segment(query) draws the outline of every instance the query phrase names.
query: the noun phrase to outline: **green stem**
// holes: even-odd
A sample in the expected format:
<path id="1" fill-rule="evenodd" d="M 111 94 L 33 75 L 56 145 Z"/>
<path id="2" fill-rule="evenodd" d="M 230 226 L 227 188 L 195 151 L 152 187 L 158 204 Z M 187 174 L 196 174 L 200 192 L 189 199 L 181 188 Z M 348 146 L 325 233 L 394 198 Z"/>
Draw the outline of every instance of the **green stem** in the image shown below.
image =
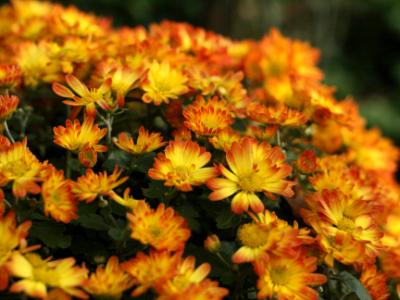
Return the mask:
<path id="1" fill-rule="evenodd" d="M 15 144 L 15 140 L 12 135 L 10 131 L 6 120 L 4 120 L 3 125 L 7 136 L 13 144 L 14 142 Z"/>
<path id="2" fill-rule="evenodd" d="M 99 113 L 98 114 L 107 127 L 107 140 L 110 146 L 112 143 L 112 127 L 114 119 L 114 118 L 111 113 L 107 113 L 107 117 L 105 117 Z"/>
<path id="3" fill-rule="evenodd" d="M 220 253 L 220 252 L 217 251 L 216 253 L 217 257 L 221 260 L 223 264 L 227 266 L 227 267 L 231 269 L 232 267 L 232 265 L 227 262 Z"/>
<path id="4" fill-rule="evenodd" d="M 279 128 L 278 128 L 276 134 L 276 138 L 277 144 L 280 148 L 281 146 L 281 137 Z"/>
<path id="5" fill-rule="evenodd" d="M 70 167 L 72 160 L 72 155 L 70 151 L 67 151 L 67 155 L 66 160 L 67 158 L 66 167 L 66 175 L 65 173 L 66 178 L 70 178 L 71 176 L 71 165 Z"/>

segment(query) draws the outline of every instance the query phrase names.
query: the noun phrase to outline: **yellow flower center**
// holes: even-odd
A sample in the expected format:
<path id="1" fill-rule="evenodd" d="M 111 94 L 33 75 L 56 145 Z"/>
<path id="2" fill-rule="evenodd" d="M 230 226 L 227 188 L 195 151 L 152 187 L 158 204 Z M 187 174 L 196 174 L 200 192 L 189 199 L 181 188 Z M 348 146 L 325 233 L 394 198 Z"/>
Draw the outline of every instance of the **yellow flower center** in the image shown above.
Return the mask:
<path id="1" fill-rule="evenodd" d="M 290 284 L 290 274 L 291 273 L 287 272 L 287 268 L 283 267 L 278 267 L 280 268 L 277 268 L 270 270 L 270 276 L 271 280 L 274 285 L 281 285 L 283 286 L 288 284 L 289 282 Z"/>
<path id="2" fill-rule="evenodd" d="M 348 232 L 353 232 L 355 228 L 355 224 L 353 220 L 347 217 L 343 216 L 341 220 L 338 222 L 337 227 L 339 229 Z"/>
<path id="3" fill-rule="evenodd" d="M 256 173 L 252 173 L 245 176 L 240 177 L 239 184 L 242 190 L 248 192 L 258 192 L 262 190 L 260 187 L 262 185 L 262 181 L 263 179 Z"/>
<path id="4" fill-rule="evenodd" d="M 260 247 L 268 243 L 269 239 L 269 230 L 265 227 L 259 224 L 255 223 L 247 223 L 240 227 L 238 231 L 238 238 L 244 246 L 252 248 L 255 248 Z"/>

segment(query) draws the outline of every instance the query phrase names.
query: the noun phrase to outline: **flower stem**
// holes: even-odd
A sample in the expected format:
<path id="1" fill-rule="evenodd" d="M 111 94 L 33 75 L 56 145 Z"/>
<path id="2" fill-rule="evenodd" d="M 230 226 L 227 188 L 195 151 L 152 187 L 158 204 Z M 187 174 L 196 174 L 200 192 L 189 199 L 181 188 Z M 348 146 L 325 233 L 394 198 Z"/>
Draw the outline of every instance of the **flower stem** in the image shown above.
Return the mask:
<path id="1" fill-rule="evenodd" d="M 3 125 L 7 136 L 13 144 L 14 142 L 15 144 L 15 140 L 12 135 L 10 131 L 6 120 L 4 120 Z"/>
<path id="2" fill-rule="evenodd" d="M 107 127 L 107 140 L 110 145 L 112 144 L 112 127 L 114 119 L 114 118 L 111 113 L 107 113 L 107 117 L 105 117 L 99 113 L 98 113 L 100 117 Z"/>

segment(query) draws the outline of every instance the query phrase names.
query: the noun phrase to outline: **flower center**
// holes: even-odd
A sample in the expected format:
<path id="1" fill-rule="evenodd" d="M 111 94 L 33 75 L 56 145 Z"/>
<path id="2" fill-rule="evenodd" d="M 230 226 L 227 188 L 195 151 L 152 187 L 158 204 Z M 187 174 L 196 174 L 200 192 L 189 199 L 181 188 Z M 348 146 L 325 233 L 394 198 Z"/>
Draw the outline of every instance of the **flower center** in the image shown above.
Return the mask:
<path id="1" fill-rule="evenodd" d="M 268 243 L 269 239 L 269 229 L 259 224 L 253 223 L 247 223 L 249 224 L 245 224 L 239 228 L 238 233 L 238 238 L 242 243 L 243 245 L 251 248 L 255 248 L 260 247 Z"/>
<path id="2" fill-rule="evenodd" d="M 262 178 L 256 173 L 251 173 L 250 175 L 244 176 L 241 177 L 239 183 L 240 186 L 243 191 L 252 192 L 258 192 L 262 190 L 260 187 L 261 186 Z"/>
<path id="3" fill-rule="evenodd" d="M 338 222 L 337 227 L 339 229 L 348 232 L 353 232 L 355 228 L 355 224 L 353 220 L 347 217 L 343 216 L 341 220 Z"/>
<path id="4" fill-rule="evenodd" d="M 287 268 L 283 267 L 278 267 L 280 268 L 277 268 L 270 270 L 270 274 L 271 280 L 274 285 L 287 285 L 289 282 L 289 275 L 291 275 L 287 272 Z"/>

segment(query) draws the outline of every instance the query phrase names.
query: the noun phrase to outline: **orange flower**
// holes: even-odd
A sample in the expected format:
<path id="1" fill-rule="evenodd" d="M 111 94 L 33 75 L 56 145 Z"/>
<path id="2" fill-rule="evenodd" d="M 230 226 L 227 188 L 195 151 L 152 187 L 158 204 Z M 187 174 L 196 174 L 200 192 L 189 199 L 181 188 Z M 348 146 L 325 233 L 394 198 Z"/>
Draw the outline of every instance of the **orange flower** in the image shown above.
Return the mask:
<path id="1" fill-rule="evenodd" d="M 31 297 L 45 298 L 47 295 L 47 288 L 50 287 L 60 288 L 65 292 L 78 298 L 86 299 L 87 295 L 82 291 L 79 288 L 83 283 L 87 276 L 87 269 L 84 267 L 79 267 L 75 266 L 75 258 L 68 258 L 51 261 L 49 259 L 43 260 L 38 254 L 30 253 L 23 255 L 18 252 L 14 252 L 11 257 L 7 265 L 8 270 L 13 276 L 22 278 L 22 279 L 12 284 L 10 288 L 11 292 L 19 293 L 22 292 Z"/>
<path id="2" fill-rule="evenodd" d="M 253 222 L 244 224 L 238 228 L 238 238 L 242 245 L 240 249 L 233 254 L 232 261 L 235 263 L 239 263 L 250 262 L 260 258 L 268 259 L 272 255 L 282 255 L 295 256 L 298 249 L 303 243 L 307 243 L 313 240 L 308 235 L 308 230 L 298 230 L 296 222 L 293 228 L 285 221 L 278 218 L 275 214 L 265 210 L 263 213 L 253 217 Z"/>
<path id="3" fill-rule="evenodd" d="M 79 177 L 76 182 L 72 182 L 72 190 L 73 194 L 77 197 L 79 201 L 85 201 L 88 203 L 93 202 L 99 195 L 103 195 L 108 196 L 111 191 L 126 181 L 128 177 L 119 178 L 123 170 L 119 170 L 117 165 L 112 174 L 108 175 L 106 171 L 97 174 L 91 169 L 87 169 L 84 175 Z"/>
<path id="4" fill-rule="evenodd" d="M 124 107 L 125 101 L 125 97 L 133 88 L 137 87 L 139 78 L 141 74 L 132 70 L 128 67 L 120 67 L 115 69 L 112 73 L 111 78 L 111 89 L 116 92 L 118 107 Z"/>
<path id="5" fill-rule="evenodd" d="M 204 248 L 211 252 L 218 252 L 221 247 L 221 243 L 217 235 L 213 234 L 211 235 L 209 235 L 204 242 Z"/>
<path id="6" fill-rule="evenodd" d="M 49 215 L 56 220 L 64 223 L 68 223 L 72 220 L 78 218 L 77 211 L 77 202 L 71 190 L 71 182 L 64 179 L 63 170 L 58 171 L 53 169 L 48 177 L 44 181 L 42 185 L 42 199 L 43 197 L 45 215 L 48 216 Z"/>
<path id="7" fill-rule="evenodd" d="M 81 127 L 79 120 L 75 119 L 72 121 L 69 119 L 66 120 L 66 127 L 63 126 L 53 127 L 54 137 L 54 143 L 68 150 L 80 153 L 79 154 L 79 158 L 82 164 L 88 167 L 93 167 L 97 161 L 97 152 L 104 152 L 108 149 L 106 146 L 97 144 L 107 134 L 107 128 L 100 129 L 97 124 L 94 124 L 94 119 L 90 117 L 86 117 Z"/>
<path id="8" fill-rule="evenodd" d="M 370 296 L 375 300 L 385 300 L 389 298 L 390 294 L 387 283 L 387 277 L 382 273 L 378 271 L 375 265 L 369 265 L 364 267 L 361 274 L 360 278 L 360 282 L 366 287 Z"/>
<path id="9" fill-rule="evenodd" d="M 17 96 L 9 95 L 5 94 L 7 95 L 0 95 L 0 122 L 8 119 L 14 112 L 16 110 L 19 103 L 19 99 Z"/>
<path id="10" fill-rule="evenodd" d="M 189 90 L 187 86 L 187 77 L 183 73 L 176 69 L 172 69 L 168 62 L 162 62 L 161 64 L 156 61 L 154 61 L 150 64 L 147 79 L 143 85 L 142 88 L 145 92 L 142 99 L 145 103 L 149 103 L 153 102 L 155 105 L 159 105 L 163 103 L 168 103 L 172 99 L 176 99 L 180 96 L 188 92 Z"/>
<path id="11" fill-rule="evenodd" d="M 26 193 L 31 193 L 35 194 L 40 193 L 40 187 L 36 182 L 40 180 L 39 175 L 42 165 L 39 161 L 30 151 L 27 147 L 27 140 L 26 138 L 21 142 L 17 142 L 4 149 L 0 150 L 0 187 L 7 185 L 11 181 L 13 181 L 12 191 L 15 197 L 25 197 Z"/>
<path id="12" fill-rule="evenodd" d="M 247 113 L 250 118 L 255 121 L 262 123 L 272 124 L 276 124 L 284 126 L 299 126 L 304 124 L 307 122 L 307 118 L 305 115 L 298 111 L 291 109 L 284 105 L 274 106 L 266 106 L 262 104 L 258 103 L 251 103 L 247 108 Z"/>
<path id="13" fill-rule="evenodd" d="M 21 81 L 22 73 L 22 72 L 19 66 L 15 64 L 0 64 L 0 87 L 3 88 L 11 89 L 19 85 Z"/>
<path id="14" fill-rule="evenodd" d="M 314 151 L 310 150 L 305 150 L 299 157 L 297 161 L 296 160 L 296 164 L 298 168 L 301 172 L 306 174 L 315 172 L 317 168 L 317 159 Z"/>
<path id="15" fill-rule="evenodd" d="M 105 268 L 97 267 L 96 272 L 91 274 L 87 280 L 82 284 L 85 290 L 92 295 L 97 296 L 115 298 L 119 299 L 124 291 L 130 288 L 133 284 L 133 278 L 129 274 L 124 271 L 119 263 L 118 257 L 114 256 L 109 258 Z"/>
<path id="16" fill-rule="evenodd" d="M 190 229 L 188 228 L 186 220 L 175 212 L 173 208 L 165 208 L 164 204 L 159 204 L 156 210 L 154 210 L 144 201 L 139 203 L 132 213 L 128 213 L 127 217 L 130 223 L 129 225 L 131 229 L 131 238 L 138 240 L 145 245 L 149 244 L 157 250 L 166 250 L 173 251 L 182 250 L 190 236 Z"/>
<path id="17" fill-rule="evenodd" d="M 162 282 L 174 276 L 176 272 L 181 259 L 181 253 L 173 253 L 166 251 L 157 252 L 159 251 L 150 250 L 149 256 L 141 252 L 137 253 L 136 257 L 122 264 L 122 268 L 134 278 L 135 285 L 139 285 L 132 291 L 132 296 L 136 297 L 146 292 L 150 288 L 155 286 L 158 282 Z"/>
<path id="18" fill-rule="evenodd" d="M 135 155 L 140 154 L 151 152 L 161 147 L 167 143 L 163 141 L 163 138 L 160 133 L 151 133 L 142 126 L 139 130 L 139 133 L 136 144 L 134 143 L 133 138 L 129 137 L 127 133 L 121 133 L 118 135 L 118 139 L 114 139 L 114 143 L 121 149 L 127 152 Z"/>
<path id="19" fill-rule="evenodd" d="M 275 257 L 269 260 L 260 260 L 256 261 L 254 267 L 256 272 L 259 277 L 257 284 L 259 290 L 258 295 L 259 299 L 275 299 L 311 300 L 317 300 L 319 296 L 318 292 L 310 287 L 311 286 L 323 285 L 326 281 L 325 275 L 313 273 L 317 268 L 316 264 L 317 258 L 315 257 L 303 257 L 301 254 L 299 257 L 295 258 L 287 256 L 279 257 Z"/>
<path id="20" fill-rule="evenodd" d="M 65 77 L 67 83 L 70 88 L 55 82 L 52 86 L 53 91 L 59 96 L 64 98 L 71 99 L 62 102 L 66 104 L 75 107 L 85 107 L 86 114 L 90 117 L 96 117 L 96 104 L 100 106 L 103 110 L 111 110 L 115 109 L 115 104 L 111 96 L 111 79 L 104 81 L 100 87 L 96 88 L 90 89 L 76 77 L 70 74 Z"/>
<path id="21" fill-rule="evenodd" d="M 242 138 L 240 134 L 232 129 L 231 127 L 227 127 L 222 130 L 213 136 L 209 138 L 209 142 L 214 146 L 214 148 L 225 151 L 227 151 L 231 148 L 233 143 L 235 142 L 239 142 Z"/>
<path id="22" fill-rule="evenodd" d="M 233 123 L 232 113 L 228 107 L 226 102 L 220 100 L 216 97 L 211 98 L 207 101 L 202 97 L 198 97 L 195 102 L 189 105 L 184 109 L 183 113 L 185 120 L 184 125 L 188 128 L 194 132 L 199 135 L 213 135 L 219 132 Z"/>
<path id="23" fill-rule="evenodd" d="M 165 186 L 174 186 L 179 190 L 186 192 L 192 190 L 192 185 L 197 186 L 202 184 L 209 179 L 215 176 L 215 172 L 214 168 L 202 168 L 208 163 L 211 158 L 211 154 L 194 142 L 190 141 L 170 141 L 164 152 L 166 153 L 159 153 L 156 158 L 153 166 L 148 173 L 151 178 L 157 180 L 165 180 Z"/>
<path id="24" fill-rule="evenodd" d="M 257 213 L 264 211 L 264 205 L 256 193 L 261 192 L 269 196 L 274 193 L 289 197 L 293 196 L 292 187 L 294 183 L 284 179 L 291 174 L 291 167 L 284 162 L 285 157 L 282 151 L 277 147 L 271 148 L 271 146 L 265 143 L 260 143 L 250 138 L 245 138 L 241 143 L 237 142 L 233 143 L 231 150 L 227 151 L 226 157 L 230 170 L 226 168 L 221 164 L 217 167 L 225 178 L 213 178 L 208 181 L 207 186 L 214 191 L 209 195 L 209 199 L 213 201 L 224 199 L 236 193 L 232 201 L 232 210 L 239 214 L 250 209 Z"/>

